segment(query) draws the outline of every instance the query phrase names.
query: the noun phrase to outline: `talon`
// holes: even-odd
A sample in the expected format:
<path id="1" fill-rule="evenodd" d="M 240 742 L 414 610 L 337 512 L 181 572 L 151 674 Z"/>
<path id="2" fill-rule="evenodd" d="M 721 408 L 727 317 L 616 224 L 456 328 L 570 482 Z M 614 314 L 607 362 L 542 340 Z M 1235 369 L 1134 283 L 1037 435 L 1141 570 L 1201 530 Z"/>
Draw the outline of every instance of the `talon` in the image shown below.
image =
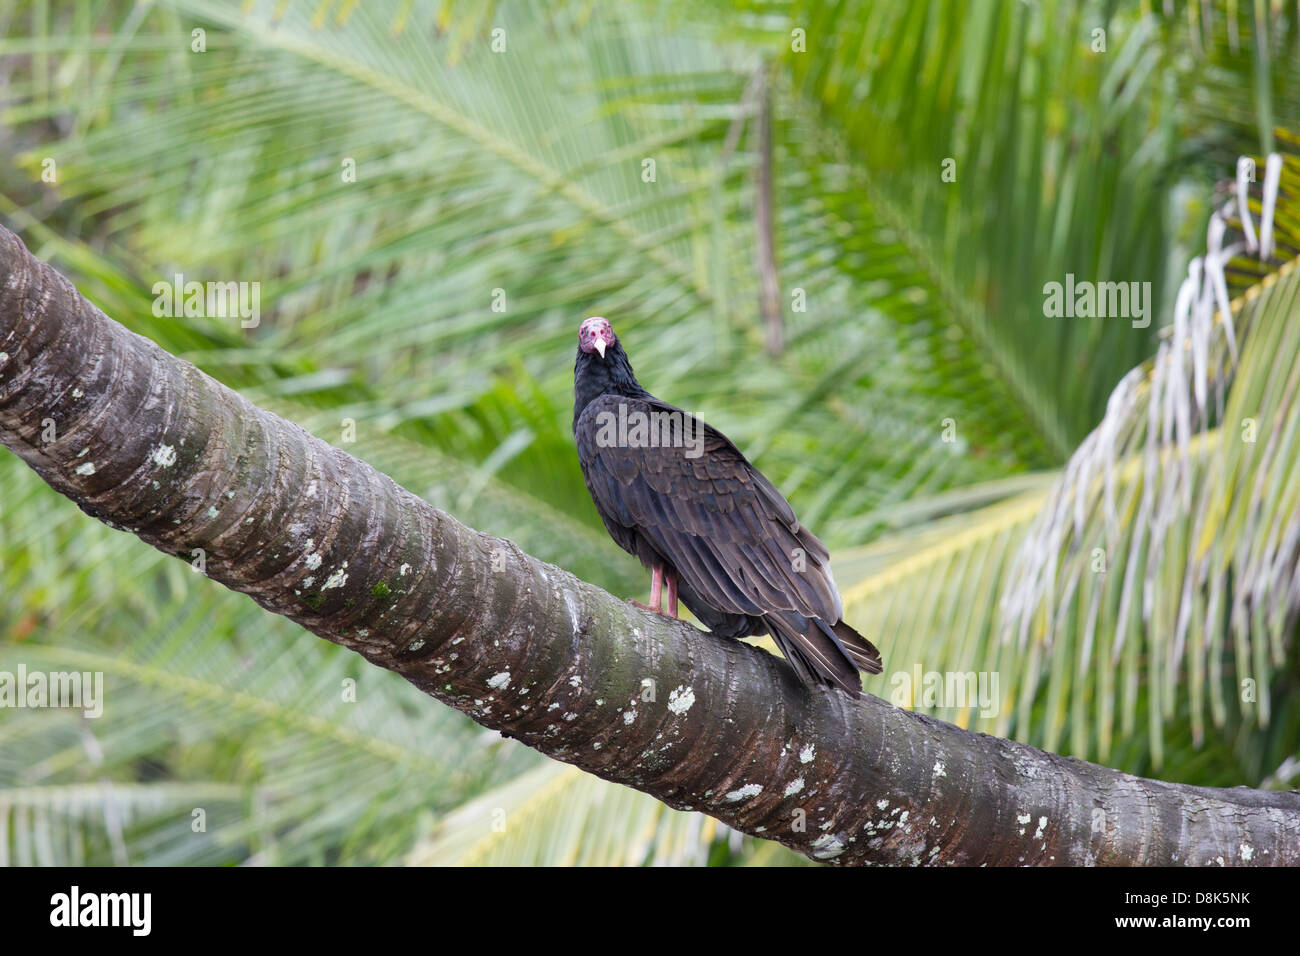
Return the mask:
<path id="1" fill-rule="evenodd" d="M 650 612 L 662 617 L 672 620 L 676 620 L 677 618 L 661 609 L 650 606 L 633 599 L 628 598 L 626 602 L 639 608 Z"/>

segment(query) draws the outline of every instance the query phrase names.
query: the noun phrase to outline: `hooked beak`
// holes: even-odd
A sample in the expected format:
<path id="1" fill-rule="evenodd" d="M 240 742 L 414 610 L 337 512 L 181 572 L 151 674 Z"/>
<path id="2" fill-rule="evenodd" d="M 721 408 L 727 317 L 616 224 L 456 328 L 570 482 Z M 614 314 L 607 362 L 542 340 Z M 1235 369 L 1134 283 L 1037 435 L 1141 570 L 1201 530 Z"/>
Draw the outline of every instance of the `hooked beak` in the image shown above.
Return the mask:
<path id="1" fill-rule="evenodd" d="M 602 359 L 604 358 L 606 349 L 606 344 L 603 338 L 598 336 L 595 340 L 594 346 Z"/>

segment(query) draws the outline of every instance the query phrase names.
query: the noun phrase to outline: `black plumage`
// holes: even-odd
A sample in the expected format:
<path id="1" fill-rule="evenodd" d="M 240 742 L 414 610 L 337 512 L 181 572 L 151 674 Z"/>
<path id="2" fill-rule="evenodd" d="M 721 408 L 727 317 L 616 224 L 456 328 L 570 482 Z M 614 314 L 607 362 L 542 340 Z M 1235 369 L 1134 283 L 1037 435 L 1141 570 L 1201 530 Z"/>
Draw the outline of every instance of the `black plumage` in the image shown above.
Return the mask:
<path id="1" fill-rule="evenodd" d="M 654 597 L 657 611 L 660 577 L 667 580 L 671 613 L 676 614 L 674 594 L 715 634 L 734 639 L 769 632 L 804 682 L 838 687 L 855 697 L 862 691 L 858 671 L 881 672 L 880 652 L 842 620 L 842 601 L 830 572 L 828 551 L 818 539 L 798 522 L 788 502 L 723 434 L 685 412 L 654 397 L 638 384 L 625 352 L 607 321 L 596 316 L 581 324 L 575 371 L 574 433 L 585 481 L 605 525 L 617 544 L 655 572 Z M 636 422 L 680 423 L 677 431 L 635 431 Z M 656 442 L 671 435 L 678 442 Z M 621 431 L 612 425 L 633 423 Z"/>

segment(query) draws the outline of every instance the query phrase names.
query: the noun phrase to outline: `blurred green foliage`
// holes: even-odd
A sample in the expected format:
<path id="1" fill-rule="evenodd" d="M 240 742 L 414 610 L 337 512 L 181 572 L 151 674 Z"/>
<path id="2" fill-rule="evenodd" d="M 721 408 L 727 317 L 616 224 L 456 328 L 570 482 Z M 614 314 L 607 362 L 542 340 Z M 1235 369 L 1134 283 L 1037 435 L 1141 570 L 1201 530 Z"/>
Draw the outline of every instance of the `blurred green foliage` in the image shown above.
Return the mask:
<path id="1" fill-rule="evenodd" d="M 883 622 L 875 642 L 935 668 L 1001 669 L 1011 707 L 1004 733 L 1098 758 L 1095 735 L 1077 733 L 1106 689 L 1087 676 L 1065 688 L 1015 654 L 975 658 L 962 623 L 996 605 L 1006 562 L 1060 467 L 1099 420 L 1115 382 L 1152 354 L 1189 258 L 1199 252 L 1215 189 L 1239 156 L 1273 148 L 1273 126 L 1300 130 L 1295 9 L 1234 3 L 997 2 L 457 3 L 164 0 L 50 4 L 0 0 L 0 218 L 110 316 L 372 464 L 458 517 L 621 595 L 643 590 L 643 573 L 606 538 L 583 486 L 569 430 L 575 328 L 590 313 L 611 318 L 647 388 L 719 426 L 770 476 L 832 549 L 852 620 Z M 93 722 L 64 711 L 0 711 L 0 863 L 792 863 L 790 853 L 558 766 L 430 702 L 412 688 L 81 514 L 7 453 L 0 453 L 0 669 L 104 670 L 109 708 Z M 1147 695 L 1134 685 L 1131 721 L 1102 755 L 1115 766 L 1197 783 L 1257 785 L 1297 750 L 1298 715 L 1280 705 L 1265 724 L 1235 718 L 1194 736 L 1184 698 L 1146 733 Z M 755 261 L 756 71 L 770 77 L 776 254 L 787 346 L 778 357 L 764 353 Z M 1153 283 L 1156 322 L 1143 331 L 1120 319 L 1045 319 L 1041 287 L 1066 275 Z M 185 279 L 260 282 L 262 321 L 154 316 L 152 286 Z M 1285 702 L 1297 669 L 1291 640 L 1272 698 Z M 961 562 L 928 560 L 965 529 Z M 506 833 L 493 831 L 483 808 L 504 809 Z M 905 591 L 911 572 L 935 591 Z"/>

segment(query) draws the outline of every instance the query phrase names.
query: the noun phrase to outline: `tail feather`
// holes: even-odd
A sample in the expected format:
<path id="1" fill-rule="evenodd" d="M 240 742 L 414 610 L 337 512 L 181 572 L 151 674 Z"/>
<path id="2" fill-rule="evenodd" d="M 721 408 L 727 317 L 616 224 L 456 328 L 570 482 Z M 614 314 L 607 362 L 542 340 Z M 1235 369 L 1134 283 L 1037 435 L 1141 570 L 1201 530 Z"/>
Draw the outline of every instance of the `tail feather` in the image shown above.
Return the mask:
<path id="1" fill-rule="evenodd" d="M 861 695 L 860 669 L 872 673 L 881 673 L 882 665 L 878 649 L 842 621 L 832 626 L 817 618 L 808 618 L 793 613 L 769 614 L 766 619 L 770 632 L 784 655 L 805 683 L 838 687 L 854 698 Z"/>
<path id="2" fill-rule="evenodd" d="M 880 674 L 883 669 L 883 661 L 878 648 L 843 621 L 834 624 L 834 632 L 840 643 L 848 652 L 859 669 L 870 674 Z"/>

